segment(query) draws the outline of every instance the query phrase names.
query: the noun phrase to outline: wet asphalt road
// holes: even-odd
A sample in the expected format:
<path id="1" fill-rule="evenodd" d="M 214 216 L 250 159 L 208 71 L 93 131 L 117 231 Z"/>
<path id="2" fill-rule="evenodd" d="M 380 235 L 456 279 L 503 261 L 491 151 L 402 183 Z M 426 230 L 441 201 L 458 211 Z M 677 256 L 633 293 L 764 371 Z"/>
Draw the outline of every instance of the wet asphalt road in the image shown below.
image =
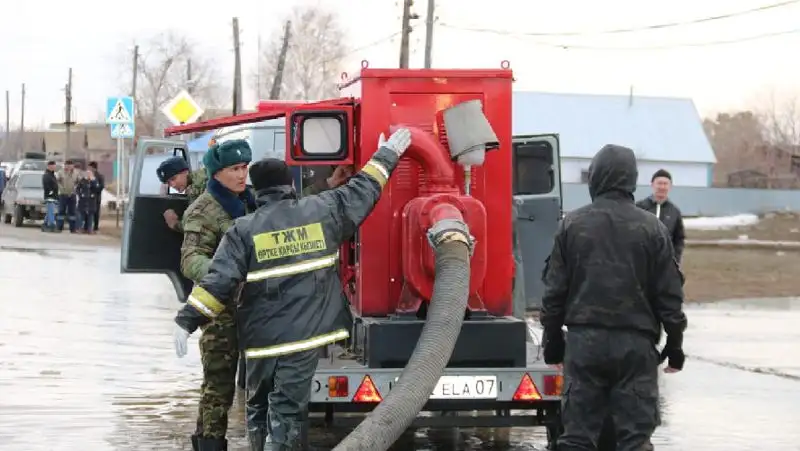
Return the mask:
<path id="1" fill-rule="evenodd" d="M 188 357 L 176 359 L 171 345 L 172 317 L 178 305 L 166 277 L 119 274 L 119 253 L 112 240 L 98 237 L 41 234 L 35 229 L 19 230 L 0 224 L 0 450 L 190 450 L 187 437 L 192 432 L 200 373 L 196 336 L 192 338 Z M 686 339 L 686 352 L 690 355 L 685 372 L 662 377 L 663 425 L 652 439 L 658 450 L 770 450 L 800 450 L 800 328 L 800 298 L 721 303 L 689 307 L 690 330 Z M 545 442 L 541 429 L 514 429 L 508 446 L 493 440 L 494 434 L 504 435 L 502 431 L 417 432 L 407 437 L 417 450 L 478 449 L 542 450 Z M 246 450 L 241 403 L 237 398 L 230 434 L 231 450 Z M 322 447 L 331 447 L 346 431 L 316 432 L 313 437 Z"/>

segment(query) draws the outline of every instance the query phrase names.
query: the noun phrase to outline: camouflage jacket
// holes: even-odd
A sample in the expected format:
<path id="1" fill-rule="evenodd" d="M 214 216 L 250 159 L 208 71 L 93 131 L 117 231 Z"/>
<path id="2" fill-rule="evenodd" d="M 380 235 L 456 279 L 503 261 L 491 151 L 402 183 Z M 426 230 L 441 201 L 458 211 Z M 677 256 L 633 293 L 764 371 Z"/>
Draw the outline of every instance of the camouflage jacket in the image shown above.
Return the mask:
<path id="1" fill-rule="evenodd" d="M 184 238 L 181 250 L 180 268 L 184 276 L 197 283 L 207 272 L 215 252 L 224 234 L 233 224 L 234 220 L 223 208 L 209 192 L 203 192 L 189 207 L 183 215 L 183 228 Z M 304 196 L 317 194 L 328 189 L 327 182 L 323 183 L 316 183 L 303 190 Z"/>
<path id="2" fill-rule="evenodd" d="M 208 178 L 204 167 L 190 173 L 188 186 L 185 191 L 187 197 L 190 206 L 199 196 L 205 192 Z M 183 233 L 184 229 L 182 220 L 176 224 L 174 229 L 178 232 Z"/>

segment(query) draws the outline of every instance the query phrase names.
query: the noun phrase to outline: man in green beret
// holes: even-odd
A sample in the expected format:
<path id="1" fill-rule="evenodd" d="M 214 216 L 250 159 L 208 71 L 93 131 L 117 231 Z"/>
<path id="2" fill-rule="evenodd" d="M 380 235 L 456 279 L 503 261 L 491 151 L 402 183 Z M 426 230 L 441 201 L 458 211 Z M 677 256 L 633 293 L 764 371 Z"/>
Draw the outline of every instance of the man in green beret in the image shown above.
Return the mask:
<path id="1" fill-rule="evenodd" d="M 203 161 L 208 179 L 206 189 L 184 212 L 183 223 L 184 240 L 181 249 L 181 270 L 185 277 L 197 283 L 206 274 L 216 249 L 223 235 L 236 219 L 255 209 L 255 200 L 246 183 L 252 152 L 246 140 L 233 140 L 220 144 L 212 145 L 204 156 Z M 228 413 L 234 398 L 239 354 L 234 312 L 227 310 L 220 315 L 220 320 L 206 327 L 200 339 L 200 347 L 204 379 L 202 384 L 196 433 L 191 437 L 194 450 L 227 450 L 226 434 L 228 423 Z M 176 330 L 176 351 L 181 358 L 186 352 L 186 341 L 180 332 Z"/>

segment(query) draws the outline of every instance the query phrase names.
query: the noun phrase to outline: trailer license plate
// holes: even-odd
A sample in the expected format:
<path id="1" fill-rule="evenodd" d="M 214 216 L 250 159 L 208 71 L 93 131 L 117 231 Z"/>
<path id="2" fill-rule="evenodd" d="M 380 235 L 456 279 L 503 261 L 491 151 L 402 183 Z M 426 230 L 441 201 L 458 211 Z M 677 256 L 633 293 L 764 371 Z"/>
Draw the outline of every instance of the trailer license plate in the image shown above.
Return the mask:
<path id="1" fill-rule="evenodd" d="M 497 399 L 497 383 L 496 376 L 442 376 L 429 399 Z"/>

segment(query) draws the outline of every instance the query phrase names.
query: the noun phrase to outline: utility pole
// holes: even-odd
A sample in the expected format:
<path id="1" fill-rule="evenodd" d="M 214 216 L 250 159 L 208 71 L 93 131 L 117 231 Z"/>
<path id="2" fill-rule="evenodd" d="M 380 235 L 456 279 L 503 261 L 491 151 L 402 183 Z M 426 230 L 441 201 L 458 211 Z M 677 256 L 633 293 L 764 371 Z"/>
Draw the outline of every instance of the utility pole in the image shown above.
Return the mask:
<path id="1" fill-rule="evenodd" d="M 21 160 L 23 155 L 23 151 L 25 136 L 24 120 L 25 116 L 25 85 L 26 84 L 22 83 L 21 102 L 21 110 L 20 131 L 20 135 L 18 141 L 18 159 Z"/>
<path id="2" fill-rule="evenodd" d="M 135 44 L 134 48 L 133 57 L 132 78 L 132 82 L 131 97 L 133 97 L 135 103 L 136 89 L 137 91 L 138 68 L 138 60 L 139 52 L 138 54 L 139 46 Z"/>
<path id="3" fill-rule="evenodd" d="M 410 23 L 411 17 L 411 8 L 414 0 L 403 0 L 402 28 L 401 31 L 401 43 L 399 67 L 404 69 L 409 67 L 409 51 L 411 27 Z"/>
<path id="4" fill-rule="evenodd" d="M 428 69 L 432 67 L 432 50 L 433 38 L 435 6 L 435 0 L 428 0 L 426 22 L 426 32 L 425 55 L 424 67 Z"/>
<path id="5" fill-rule="evenodd" d="M 257 83 L 256 91 L 257 89 L 257 100 L 261 100 L 261 91 L 262 87 L 261 82 L 261 60 L 262 56 L 261 41 L 261 35 L 259 32 L 258 36 L 257 49 L 256 73 Z"/>
<path id="6" fill-rule="evenodd" d="M 276 100 L 280 97 L 280 93 L 282 85 L 282 81 L 289 44 L 291 37 L 291 21 L 286 21 L 283 40 L 275 75 L 271 89 L 269 100 Z"/>
<path id="7" fill-rule="evenodd" d="M 5 139 L 3 144 L 3 148 L 4 154 L 8 148 L 10 140 L 10 92 L 6 89 L 6 110 L 5 133 Z"/>
<path id="8" fill-rule="evenodd" d="M 235 64 L 234 73 L 233 107 L 232 115 L 236 115 L 240 113 L 242 108 L 242 97 L 241 74 L 241 60 L 239 34 L 239 26 L 238 17 L 233 17 L 233 32 Z"/>
<path id="9" fill-rule="evenodd" d="M 65 88 L 66 106 L 64 123 L 65 127 L 66 142 L 63 157 L 64 161 L 68 160 L 71 149 L 71 128 L 74 123 L 72 120 L 72 116 L 71 112 L 72 108 L 72 68 L 69 68 L 67 84 Z"/>
<path id="10" fill-rule="evenodd" d="M 187 72 L 186 71 L 187 92 L 192 95 L 193 91 L 194 84 L 192 80 L 192 63 L 191 59 L 187 59 L 187 68 L 186 66 Z"/>

